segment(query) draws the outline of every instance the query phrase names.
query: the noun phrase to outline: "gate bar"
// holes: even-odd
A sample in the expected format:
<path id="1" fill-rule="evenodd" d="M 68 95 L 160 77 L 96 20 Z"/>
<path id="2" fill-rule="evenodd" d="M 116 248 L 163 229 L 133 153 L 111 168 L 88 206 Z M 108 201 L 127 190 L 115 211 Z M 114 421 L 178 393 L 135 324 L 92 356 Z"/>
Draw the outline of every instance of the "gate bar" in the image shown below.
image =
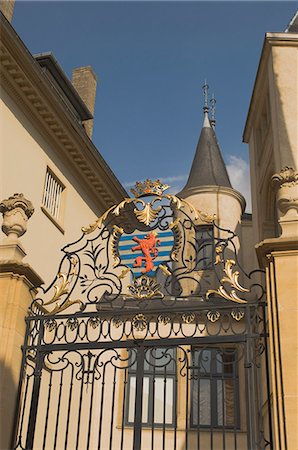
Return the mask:
<path id="1" fill-rule="evenodd" d="M 141 345 L 137 347 L 137 362 L 136 385 L 136 400 L 135 405 L 134 426 L 133 450 L 140 450 L 141 448 L 142 419 L 142 413 L 143 391 L 144 365 L 144 347 L 145 346 Z"/>

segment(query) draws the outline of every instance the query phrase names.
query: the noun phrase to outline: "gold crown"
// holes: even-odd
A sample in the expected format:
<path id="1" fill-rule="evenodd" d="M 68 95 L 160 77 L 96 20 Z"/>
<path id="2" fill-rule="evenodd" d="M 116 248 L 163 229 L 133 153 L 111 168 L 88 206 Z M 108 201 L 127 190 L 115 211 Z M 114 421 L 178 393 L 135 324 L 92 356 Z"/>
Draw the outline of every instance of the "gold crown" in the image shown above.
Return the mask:
<path id="1" fill-rule="evenodd" d="M 165 190 L 169 188 L 169 185 L 165 184 L 164 184 L 158 179 L 153 181 L 153 180 L 148 179 L 143 182 L 136 182 L 135 184 L 135 188 L 130 190 L 135 197 L 139 197 L 145 195 L 156 195 L 161 196 Z"/>

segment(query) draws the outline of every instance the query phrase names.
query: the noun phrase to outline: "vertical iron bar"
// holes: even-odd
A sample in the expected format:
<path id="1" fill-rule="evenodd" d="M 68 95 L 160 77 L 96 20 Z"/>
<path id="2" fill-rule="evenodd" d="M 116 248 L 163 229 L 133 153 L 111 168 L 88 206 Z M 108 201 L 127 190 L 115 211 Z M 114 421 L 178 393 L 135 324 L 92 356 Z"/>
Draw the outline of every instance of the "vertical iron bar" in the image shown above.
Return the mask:
<path id="1" fill-rule="evenodd" d="M 106 364 L 104 364 L 104 367 L 102 376 L 101 395 L 100 413 L 99 426 L 98 445 L 98 450 L 100 450 L 101 444 L 102 425 L 103 415 L 104 402 L 105 386 L 105 380 Z"/>
<path id="2" fill-rule="evenodd" d="M 27 395 L 30 378 L 27 374 L 26 379 L 26 381 L 24 397 L 22 401 L 22 409 L 20 409 L 21 417 L 19 432 L 19 436 L 17 436 L 17 431 L 19 430 L 15 430 L 16 437 L 15 442 L 15 446 L 13 441 L 13 448 L 14 450 L 17 445 L 18 440 L 19 441 L 21 446 L 22 432 L 23 425 L 25 414 L 25 410 Z M 22 410 L 22 414 L 21 412 Z"/>
<path id="3" fill-rule="evenodd" d="M 43 441 L 43 445 L 42 449 L 44 450 L 45 448 L 47 435 L 48 421 L 50 406 L 50 399 L 51 395 L 52 381 L 53 371 L 51 371 L 50 376 L 50 378 L 48 388 L 47 406 L 45 422 L 44 437 Z"/>
<path id="4" fill-rule="evenodd" d="M 11 444 L 11 448 L 13 448 L 17 445 L 18 437 L 17 433 L 21 439 L 24 416 L 25 406 L 25 400 L 27 396 L 28 387 L 29 381 L 29 375 L 26 376 L 26 384 L 25 393 L 23 397 L 22 392 L 23 384 L 25 380 L 26 366 L 26 345 L 28 345 L 28 340 L 30 324 L 30 321 L 26 320 L 25 344 L 22 348 L 22 359 L 20 371 L 18 387 L 17 398 L 14 417 L 14 423 Z M 19 427 L 20 415 L 21 419 L 20 428 Z"/>
<path id="5" fill-rule="evenodd" d="M 201 382 L 200 373 L 200 369 L 199 360 L 198 358 L 197 377 L 197 438 L 198 450 L 200 450 L 200 380 Z M 195 349 L 194 351 L 194 363 L 195 361 Z M 195 377 L 194 380 L 195 382 Z"/>
<path id="6" fill-rule="evenodd" d="M 266 316 L 266 305 L 263 305 L 262 308 L 263 315 L 264 331 L 265 354 L 265 367 L 266 375 L 267 393 L 268 415 L 268 421 L 270 445 L 270 450 L 274 449 L 273 448 L 273 441 L 272 420 L 271 408 L 270 391 L 270 387 L 269 366 L 268 345 L 267 339 Z"/>
<path id="7" fill-rule="evenodd" d="M 32 391 L 31 403 L 28 423 L 28 427 L 26 443 L 26 450 L 32 450 L 35 431 L 36 420 L 38 404 L 40 388 L 41 378 L 41 374 L 44 355 L 37 351 L 36 354 L 37 363 L 34 372 L 34 379 Z"/>
<path id="8" fill-rule="evenodd" d="M 188 431 L 189 425 L 189 360 L 187 360 L 186 373 L 186 408 L 185 427 L 186 427 L 185 432 L 185 450 L 188 450 L 188 438 L 189 438 L 188 434 L 189 430 Z"/>
<path id="9" fill-rule="evenodd" d="M 253 389 L 253 383 L 252 372 L 253 368 L 251 350 L 253 342 L 253 338 L 251 338 L 252 331 L 251 330 L 251 312 L 247 304 L 246 311 L 246 317 L 248 326 L 248 330 L 245 347 L 246 347 L 245 358 L 246 379 L 247 411 L 247 427 L 248 437 L 247 435 L 248 448 L 251 450 L 255 450 L 255 425 L 254 427 L 255 414 L 254 401 L 255 401 Z"/>
<path id="10" fill-rule="evenodd" d="M 225 365 L 224 362 L 224 355 L 222 351 L 222 357 L 221 355 L 222 361 L 222 365 L 221 380 L 222 400 L 222 420 L 223 430 L 222 434 L 223 442 L 223 450 L 227 449 L 226 448 L 226 443 L 225 428 L 226 422 L 225 424 L 226 419 L 225 408 L 225 400 L 226 402 L 225 396 L 225 392 L 226 380 L 224 376 Z"/>
<path id="11" fill-rule="evenodd" d="M 120 449 L 123 450 L 124 440 L 124 434 L 125 418 L 125 414 L 126 396 L 127 386 L 128 380 L 127 382 L 128 376 L 128 370 L 129 369 L 125 368 L 124 385 L 123 402 L 122 411 L 122 415 L 121 434 L 121 438 Z"/>
<path id="12" fill-rule="evenodd" d="M 76 446 L 76 450 L 80 450 L 79 449 L 80 429 L 81 416 L 82 408 L 83 394 L 84 378 L 84 370 L 85 364 L 83 358 L 84 355 L 80 355 L 82 356 L 82 376 L 80 392 L 79 405 L 78 417 L 77 426 Z"/>
<path id="13" fill-rule="evenodd" d="M 109 449 L 112 450 L 113 436 L 114 417 L 114 412 L 115 398 L 116 380 L 116 367 L 114 366 L 113 384 L 112 397 L 111 412 L 111 416 L 110 435 L 110 442 Z"/>
<path id="14" fill-rule="evenodd" d="M 215 381 L 213 375 L 216 367 L 215 368 L 214 359 L 214 355 L 216 351 L 217 350 L 211 349 L 210 352 L 210 449 L 213 450 L 213 440 L 214 438 L 213 433 L 213 429 L 214 421 L 217 420 L 217 391 L 216 378 Z"/>
<path id="15" fill-rule="evenodd" d="M 178 372 L 177 374 L 178 367 L 177 363 L 178 355 L 178 348 L 176 348 L 175 355 L 175 376 L 174 395 L 174 400 L 173 404 L 174 410 L 174 450 L 177 450 L 177 417 L 178 411 L 177 413 L 178 399 Z"/>
<path id="16" fill-rule="evenodd" d="M 238 357 L 238 353 L 239 349 L 237 347 L 236 357 L 234 362 L 235 366 L 233 372 L 233 385 L 234 389 L 233 396 L 234 402 L 233 400 L 234 406 L 233 404 L 234 411 L 233 424 L 234 444 L 234 450 L 237 450 L 237 427 L 239 424 L 239 429 L 241 424 L 241 423 L 238 424 L 238 413 L 240 417 L 240 411 L 239 409 L 239 412 L 236 406 L 240 404 L 238 396 L 239 390 L 239 384 L 237 374 L 238 374 L 237 370 L 236 361 L 239 366 Z M 241 418 L 239 420 L 240 422 Z"/>
<path id="17" fill-rule="evenodd" d="M 152 412 L 150 418 L 152 415 L 152 419 L 151 438 L 151 450 L 155 450 L 154 447 L 154 439 L 155 419 L 155 382 L 156 384 L 155 375 L 155 371 L 156 367 L 155 362 L 157 360 L 152 360 L 154 361 L 153 368 L 152 390 Z M 152 353 L 153 349 L 150 349 L 150 356 L 152 356 Z"/>
<path id="18" fill-rule="evenodd" d="M 66 428 L 65 439 L 64 450 L 67 450 L 68 443 L 69 425 L 70 419 L 70 415 L 72 399 L 73 382 L 74 370 L 73 364 L 71 364 L 71 376 L 69 393 L 68 406 L 67 413 Z"/>
<path id="19" fill-rule="evenodd" d="M 165 432 L 166 414 L 166 391 L 167 383 L 166 372 L 166 368 L 167 366 L 165 364 L 164 369 L 164 379 L 163 400 L 163 433 L 162 438 L 163 446 L 163 450 L 165 450 Z"/>
<path id="20" fill-rule="evenodd" d="M 144 366 L 144 347 L 142 343 L 137 349 L 137 362 L 136 385 L 136 399 L 135 404 L 134 427 L 133 450 L 141 450 L 141 444 L 142 422 L 142 412 L 143 390 Z"/>
<path id="21" fill-rule="evenodd" d="M 92 374 L 92 385 L 91 389 L 90 408 L 88 425 L 87 444 L 87 450 L 89 450 L 90 446 L 90 442 L 91 428 L 92 420 L 93 402 L 94 394 L 95 376 L 95 366 L 96 362 L 95 360 Z"/>
<path id="22" fill-rule="evenodd" d="M 64 370 L 61 371 L 60 384 L 59 391 L 58 404 L 58 408 L 56 420 L 55 432 L 54 449 L 55 450 L 56 450 L 57 441 L 59 422 L 60 413 L 60 409 L 62 393 L 63 380 Z"/>

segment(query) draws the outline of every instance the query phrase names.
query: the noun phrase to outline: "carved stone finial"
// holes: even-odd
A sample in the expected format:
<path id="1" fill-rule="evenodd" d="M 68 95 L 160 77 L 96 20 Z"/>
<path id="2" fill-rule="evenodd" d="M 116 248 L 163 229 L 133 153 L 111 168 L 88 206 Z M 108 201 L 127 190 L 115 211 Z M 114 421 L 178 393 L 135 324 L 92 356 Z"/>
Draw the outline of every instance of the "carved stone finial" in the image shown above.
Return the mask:
<path id="1" fill-rule="evenodd" d="M 273 186 L 277 187 L 276 198 L 276 204 L 279 217 L 279 221 L 282 231 L 282 236 L 297 236 L 298 228 L 298 172 L 291 167 L 285 166 L 280 172 L 273 175 L 271 179 Z"/>
<path id="2" fill-rule="evenodd" d="M 0 204 L 0 211 L 3 215 L 3 220 L 2 229 L 5 234 L 11 239 L 17 239 L 25 233 L 27 229 L 27 223 L 28 219 L 33 215 L 34 209 L 32 203 L 23 196 L 25 195 L 16 193 L 7 199 L 3 200 Z"/>
<path id="3" fill-rule="evenodd" d="M 298 183 L 298 172 L 296 171 L 291 167 L 285 166 L 286 167 L 282 168 L 280 172 L 273 175 L 271 180 L 273 185 L 278 185 L 276 186 L 281 187 L 286 184 L 288 186 L 293 186 Z"/>

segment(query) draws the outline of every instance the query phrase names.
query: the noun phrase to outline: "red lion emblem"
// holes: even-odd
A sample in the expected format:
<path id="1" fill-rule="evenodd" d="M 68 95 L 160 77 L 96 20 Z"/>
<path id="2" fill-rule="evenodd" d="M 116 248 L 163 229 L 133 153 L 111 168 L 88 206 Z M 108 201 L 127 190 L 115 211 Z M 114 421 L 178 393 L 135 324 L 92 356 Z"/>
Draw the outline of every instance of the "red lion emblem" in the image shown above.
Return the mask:
<path id="1" fill-rule="evenodd" d="M 158 256 L 158 250 L 156 246 L 160 245 L 160 240 L 156 239 L 158 233 L 154 232 L 151 232 L 146 235 L 144 239 L 140 239 L 136 237 L 133 238 L 139 245 L 132 247 L 131 251 L 135 251 L 142 250 L 143 256 L 136 257 L 133 267 L 137 268 L 138 267 L 142 267 L 144 261 L 145 263 L 145 267 L 142 273 L 146 273 L 152 271 L 154 268 L 153 260 Z"/>

